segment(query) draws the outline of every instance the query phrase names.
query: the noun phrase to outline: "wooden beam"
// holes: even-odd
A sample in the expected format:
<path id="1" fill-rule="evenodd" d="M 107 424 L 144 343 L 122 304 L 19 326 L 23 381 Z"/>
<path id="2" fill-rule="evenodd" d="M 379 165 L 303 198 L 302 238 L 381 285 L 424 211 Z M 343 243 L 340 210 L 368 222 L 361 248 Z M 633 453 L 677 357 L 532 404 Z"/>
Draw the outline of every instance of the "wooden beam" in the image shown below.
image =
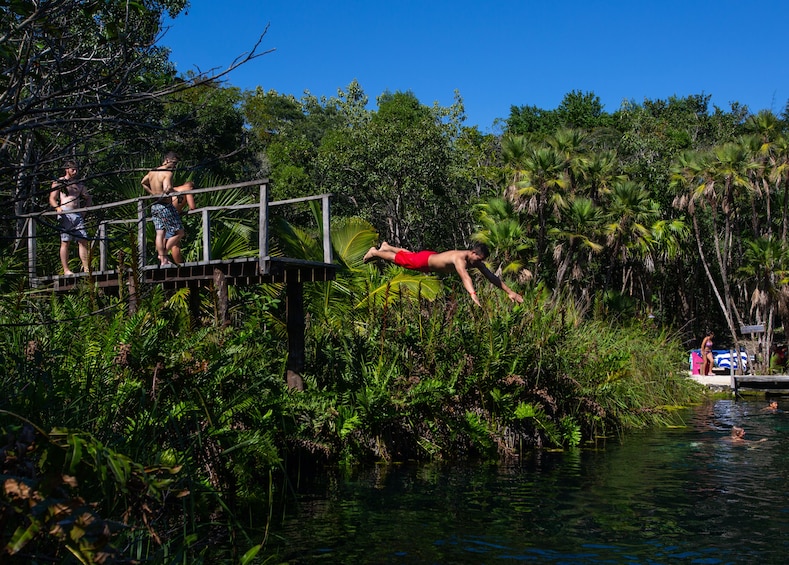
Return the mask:
<path id="1" fill-rule="evenodd" d="M 288 282 L 286 286 L 286 310 L 288 341 L 288 356 L 286 368 L 286 379 L 288 388 L 303 391 L 304 387 L 303 379 L 301 375 L 304 369 L 305 361 L 305 324 L 303 306 L 303 282 Z"/>

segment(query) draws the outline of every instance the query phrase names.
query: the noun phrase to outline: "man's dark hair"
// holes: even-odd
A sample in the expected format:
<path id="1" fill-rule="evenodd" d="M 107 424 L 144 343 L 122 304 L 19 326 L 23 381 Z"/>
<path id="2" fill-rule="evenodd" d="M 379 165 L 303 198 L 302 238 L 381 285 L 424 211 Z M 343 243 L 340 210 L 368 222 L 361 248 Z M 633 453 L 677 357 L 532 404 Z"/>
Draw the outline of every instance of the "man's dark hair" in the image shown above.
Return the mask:
<path id="1" fill-rule="evenodd" d="M 471 250 L 482 257 L 484 260 L 490 256 L 490 251 L 487 245 L 483 243 L 475 243 Z"/>
<path id="2" fill-rule="evenodd" d="M 174 152 L 170 151 L 164 155 L 164 161 L 178 161 L 179 159 L 178 155 Z"/>
<path id="3" fill-rule="evenodd" d="M 62 195 L 68 197 L 68 192 L 67 190 L 69 185 L 74 182 L 73 180 L 66 182 L 64 177 L 60 177 L 56 182 L 59 190 L 61 191 Z M 63 162 L 63 170 L 74 169 L 79 170 L 78 163 L 74 160 L 70 159 Z"/>

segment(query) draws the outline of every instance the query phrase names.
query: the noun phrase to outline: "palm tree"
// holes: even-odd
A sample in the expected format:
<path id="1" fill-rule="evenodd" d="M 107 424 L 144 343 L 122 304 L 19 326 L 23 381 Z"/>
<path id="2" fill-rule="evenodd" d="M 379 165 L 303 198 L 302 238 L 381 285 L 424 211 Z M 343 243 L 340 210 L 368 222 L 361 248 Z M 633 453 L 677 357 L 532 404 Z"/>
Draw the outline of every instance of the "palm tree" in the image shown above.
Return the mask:
<path id="1" fill-rule="evenodd" d="M 740 217 L 739 205 L 744 201 L 750 202 L 753 210 L 753 187 L 748 175 L 755 165 L 752 159 L 748 146 L 742 143 L 726 143 L 705 154 L 683 153 L 672 168 L 672 186 L 679 189 L 680 193 L 674 202 L 675 206 L 687 210 L 691 217 L 698 253 L 711 287 L 718 301 L 720 309 L 726 320 L 731 337 L 736 347 L 738 341 L 737 327 L 744 325 L 731 288 L 731 270 L 734 263 L 735 231 L 739 227 L 736 220 Z M 708 233 L 702 233 L 701 213 L 705 214 L 704 224 L 709 226 Z M 704 245 L 710 238 L 713 245 Z"/>
<path id="2" fill-rule="evenodd" d="M 617 180 L 626 180 L 626 176 L 617 174 L 617 168 L 619 164 L 618 158 L 616 152 L 612 150 L 604 150 L 591 153 L 581 159 L 580 166 L 580 174 L 584 182 L 585 193 L 591 198 L 594 203 L 598 204 L 601 197 L 607 194 L 610 190 L 611 183 Z"/>
<path id="3" fill-rule="evenodd" d="M 770 110 L 762 110 L 756 114 L 748 117 L 745 122 L 744 129 L 747 133 L 757 135 L 763 144 L 768 144 L 780 136 L 781 129 L 782 125 L 780 120 Z"/>
<path id="4" fill-rule="evenodd" d="M 577 180 L 581 172 L 588 139 L 588 134 L 580 130 L 563 128 L 557 131 L 550 137 L 546 140 L 549 146 L 553 148 L 563 156 L 565 160 L 565 173 L 569 184 L 568 188 L 570 192 L 574 192 L 577 188 Z"/>
<path id="5" fill-rule="evenodd" d="M 592 255 L 601 252 L 604 246 L 596 240 L 600 235 L 600 212 L 591 199 L 579 197 L 571 200 L 568 208 L 563 215 L 561 224 L 549 230 L 550 239 L 555 242 L 554 253 L 554 259 L 557 263 L 556 278 L 556 285 L 554 291 L 554 297 L 558 296 L 571 265 L 572 265 L 571 278 L 574 282 L 582 279 L 585 265 L 589 262 Z M 584 284 L 583 292 L 587 290 Z"/>
<path id="6" fill-rule="evenodd" d="M 603 226 L 603 233 L 607 239 L 608 246 L 611 251 L 611 259 L 605 288 L 609 286 L 614 265 L 619 262 L 622 269 L 622 283 L 621 292 L 625 292 L 628 282 L 632 283 L 631 277 L 635 264 L 634 259 L 646 260 L 651 258 L 654 241 L 652 226 L 660 217 L 659 205 L 651 199 L 650 193 L 640 185 L 632 181 L 617 181 L 613 186 L 606 204 L 606 220 Z"/>
<path id="7" fill-rule="evenodd" d="M 780 227 L 781 239 L 785 241 L 789 233 L 789 138 L 784 135 L 780 135 L 772 145 L 771 160 L 771 168 L 769 174 L 769 178 L 770 182 L 774 183 L 775 193 L 780 195 L 781 213 L 781 220 Z"/>
<path id="8" fill-rule="evenodd" d="M 739 272 L 740 276 L 754 284 L 754 289 L 751 295 L 751 307 L 752 317 L 765 322 L 765 331 L 762 337 L 762 343 L 763 351 L 771 351 L 777 315 L 778 311 L 786 312 L 789 296 L 787 292 L 786 279 L 789 269 L 789 250 L 784 242 L 769 236 L 745 241 L 745 251 Z M 769 354 L 765 360 L 769 366 Z"/>
<path id="9" fill-rule="evenodd" d="M 482 226 L 480 230 L 472 235 L 472 239 L 486 244 L 492 252 L 489 260 L 498 262 L 498 267 L 493 269 L 497 274 L 508 273 L 519 275 L 525 278 L 531 278 L 531 273 L 526 268 L 526 264 L 523 259 L 523 253 L 533 247 L 533 241 L 526 236 L 526 232 L 517 215 L 512 202 L 504 198 L 495 198 L 477 206 L 478 218 Z"/>
<path id="10" fill-rule="evenodd" d="M 507 134 L 502 137 L 501 144 L 502 159 L 505 165 L 508 169 L 508 184 L 505 193 L 507 197 L 516 200 L 517 185 L 527 175 L 522 166 L 529 151 L 529 145 L 527 140 L 524 136 Z"/>
<path id="11" fill-rule="evenodd" d="M 521 202 L 525 202 L 525 207 L 528 213 L 537 215 L 538 219 L 537 242 L 537 254 L 535 268 L 535 275 L 539 276 L 539 269 L 543 259 L 547 252 L 547 241 L 548 219 L 559 214 L 559 210 L 566 207 L 565 190 L 569 184 L 566 177 L 567 160 L 561 153 L 550 147 L 538 147 L 529 149 L 524 159 L 524 168 L 527 174 L 526 178 L 517 183 L 518 190 L 517 194 Z"/>

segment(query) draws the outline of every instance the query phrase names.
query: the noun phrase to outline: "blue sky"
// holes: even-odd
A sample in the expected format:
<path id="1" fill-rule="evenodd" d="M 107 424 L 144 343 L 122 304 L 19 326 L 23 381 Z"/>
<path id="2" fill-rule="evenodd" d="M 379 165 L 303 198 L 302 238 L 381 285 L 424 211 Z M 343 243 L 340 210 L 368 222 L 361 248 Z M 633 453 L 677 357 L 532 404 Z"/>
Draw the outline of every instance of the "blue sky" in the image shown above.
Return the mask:
<path id="1" fill-rule="evenodd" d="M 491 133 L 495 118 L 506 118 L 512 105 L 555 109 L 569 91 L 595 92 L 608 112 L 616 111 L 624 100 L 642 101 L 704 93 L 711 96 L 711 103 L 727 111 L 732 100 L 747 105 L 752 112 L 767 108 L 780 115 L 789 99 L 789 61 L 786 45 L 789 4 L 786 0 L 705 0 L 605 1 L 599 0 L 415 1 L 213 0 L 191 0 L 189 10 L 175 19 L 160 43 L 171 49 L 171 58 L 179 71 L 224 69 L 238 56 L 250 50 L 268 25 L 259 51 L 274 51 L 246 64 L 226 77 L 226 84 L 246 89 L 261 88 L 301 97 L 306 90 L 317 96 L 334 96 L 356 79 L 372 102 L 384 91 L 412 91 L 423 104 L 451 105 L 457 90 L 463 99 L 469 125 Z"/>

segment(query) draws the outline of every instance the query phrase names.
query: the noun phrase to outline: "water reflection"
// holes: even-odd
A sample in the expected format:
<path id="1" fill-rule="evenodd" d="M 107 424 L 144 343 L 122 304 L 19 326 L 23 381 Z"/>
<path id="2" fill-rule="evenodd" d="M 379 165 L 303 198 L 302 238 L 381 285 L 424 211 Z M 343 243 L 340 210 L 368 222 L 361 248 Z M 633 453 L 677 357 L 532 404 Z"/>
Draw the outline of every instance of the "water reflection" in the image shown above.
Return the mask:
<path id="1" fill-rule="evenodd" d="M 268 552 L 289 563 L 675 563 L 785 563 L 789 541 L 789 505 L 787 497 L 789 465 L 789 400 L 781 400 L 777 413 L 761 411 L 767 402 L 717 401 L 688 412 L 685 428 L 657 430 L 629 435 L 621 446 L 609 444 L 603 450 L 560 453 L 539 452 L 514 466 L 395 465 L 356 470 L 351 476 L 325 475 L 298 486 L 296 499 L 289 495 L 269 533 Z M 764 442 L 733 443 L 726 440 L 733 424 L 745 427 L 748 440 L 768 439 Z"/>

